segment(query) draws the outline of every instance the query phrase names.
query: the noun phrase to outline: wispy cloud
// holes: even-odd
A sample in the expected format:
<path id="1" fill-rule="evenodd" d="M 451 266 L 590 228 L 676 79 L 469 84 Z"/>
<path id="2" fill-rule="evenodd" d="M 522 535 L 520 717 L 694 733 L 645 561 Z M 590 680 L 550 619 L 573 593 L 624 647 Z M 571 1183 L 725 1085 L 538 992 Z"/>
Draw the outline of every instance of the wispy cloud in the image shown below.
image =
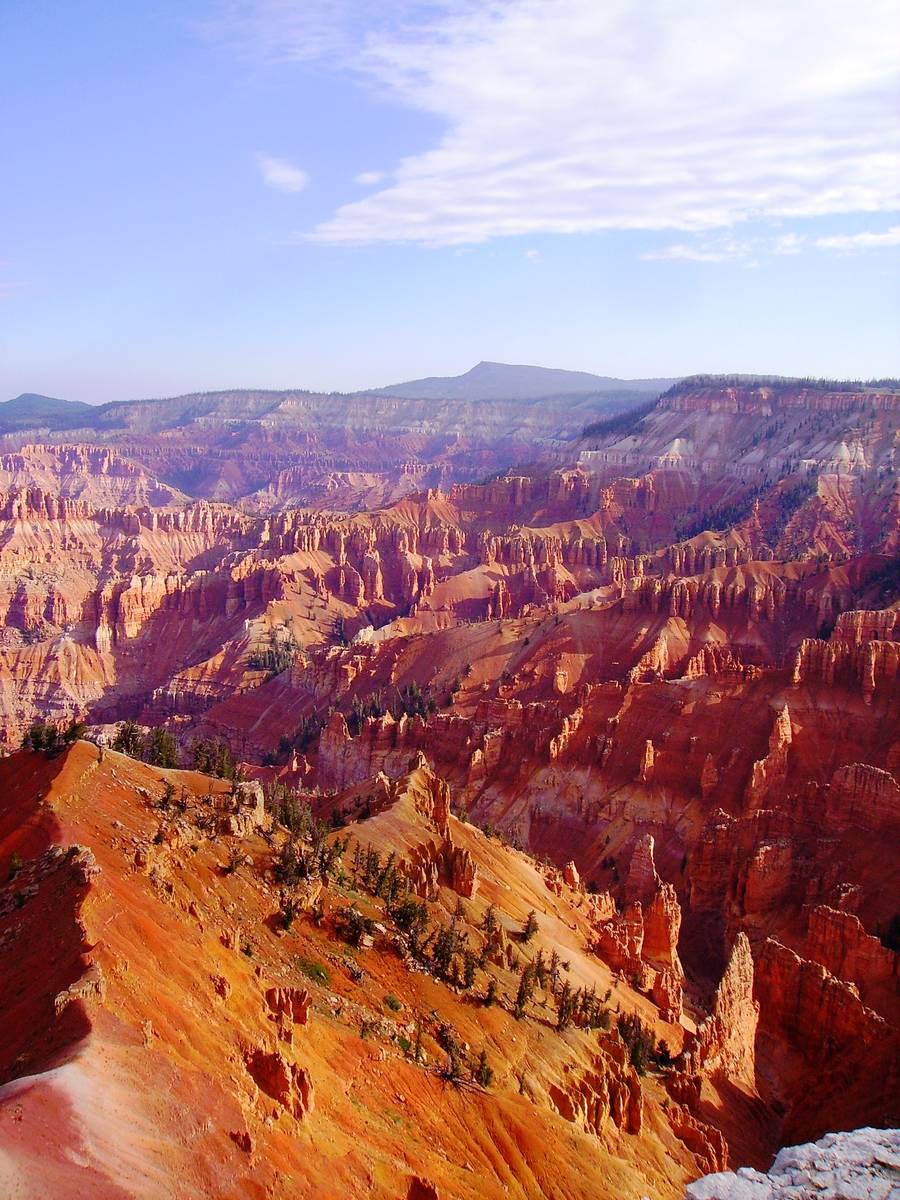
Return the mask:
<path id="1" fill-rule="evenodd" d="M 320 241 L 337 243 L 394 242 L 470 244 L 501 236 L 631 229 L 701 232 L 766 218 L 795 218 L 900 209 L 900 128 L 894 108 L 900 68 L 895 49 L 896 0 L 758 0 L 752 5 L 721 4 L 721 0 L 553 0 L 381 0 L 243 0 L 227 5 L 227 26 L 243 44 L 255 44 L 264 56 L 309 61 L 348 71 L 389 99 L 439 118 L 445 130 L 430 150 L 404 158 L 391 173 L 391 184 L 341 207 L 311 234 Z"/>
<path id="2" fill-rule="evenodd" d="M 883 232 L 866 231 L 854 234 L 837 235 L 818 237 L 815 244 L 819 248 L 849 252 L 872 249 L 900 246 L 900 225 L 896 225 Z"/>
<path id="3" fill-rule="evenodd" d="M 371 186 L 379 183 L 385 178 L 385 173 L 381 171 L 368 170 L 359 173 L 355 177 L 355 182 L 364 186 Z"/>
<path id="4" fill-rule="evenodd" d="M 780 255 L 793 255 L 801 253 L 805 240 L 803 236 L 793 232 L 789 232 L 778 237 L 775 242 L 773 249 L 775 254 Z"/>
<path id="5" fill-rule="evenodd" d="M 273 189 L 288 193 L 295 193 L 301 191 L 307 186 L 309 180 L 308 173 L 285 160 L 263 153 L 258 153 L 256 157 L 258 167 L 265 184 Z"/>
<path id="6" fill-rule="evenodd" d="M 752 242 L 726 238 L 714 241 L 684 242 L 677 243 L 658 249 L 646 251 L 639 256 L 646 261 L 691 261 L 707 263 L 721 263 L 750 259 L 754 251 Z"/>

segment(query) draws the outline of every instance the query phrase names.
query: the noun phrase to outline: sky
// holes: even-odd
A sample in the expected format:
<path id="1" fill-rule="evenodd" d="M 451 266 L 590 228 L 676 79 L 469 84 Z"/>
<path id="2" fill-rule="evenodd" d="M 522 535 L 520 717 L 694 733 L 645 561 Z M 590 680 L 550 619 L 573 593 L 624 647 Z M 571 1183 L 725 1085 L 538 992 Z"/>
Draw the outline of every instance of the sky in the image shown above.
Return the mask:
<path id="1" fill-rule="evenodd" d="M 642 377 L 735 371 L 866 378 L 900 374 L 900 13 L 895 0 L 371 0 L 145 0 L 138 5 L 82 0 L 0 2 L 0 400 L 28 391 L 94 402 L 236 387 L 350 390 L 434 374 L 459 374 L 483 359 Z"/>

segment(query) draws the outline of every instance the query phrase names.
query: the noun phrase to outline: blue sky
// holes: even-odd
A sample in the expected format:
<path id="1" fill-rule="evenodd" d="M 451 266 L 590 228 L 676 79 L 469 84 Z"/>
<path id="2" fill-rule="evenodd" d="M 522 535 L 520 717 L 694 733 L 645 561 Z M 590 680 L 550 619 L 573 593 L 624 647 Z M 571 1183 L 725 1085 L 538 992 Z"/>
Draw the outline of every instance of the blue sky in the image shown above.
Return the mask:
<path id="1" fill-rule="evenodd" d="M 710 0 L 383 0 L 376 5 L 349 0 L 159 0 L 133 5 L 32 0 L 4 7 L 0 45 L 3 84 L 0 208 L 0 399 L 30 390 L 95 402 L 232 386 L 350 388 L 465 370 L 483 357 L 637 377 L 720 370 L 863 376 L 900 374 L 900 18 L 894 0 L 758 0 L 752 5 Z"/>

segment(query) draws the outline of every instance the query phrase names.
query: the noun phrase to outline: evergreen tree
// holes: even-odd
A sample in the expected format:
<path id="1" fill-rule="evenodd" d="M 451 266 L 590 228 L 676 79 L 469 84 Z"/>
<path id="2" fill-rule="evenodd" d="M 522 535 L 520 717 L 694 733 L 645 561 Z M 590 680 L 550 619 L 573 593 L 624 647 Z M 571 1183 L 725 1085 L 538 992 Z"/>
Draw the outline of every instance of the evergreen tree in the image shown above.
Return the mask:
<path id="1" fill-rule="evenodd" d="M 547 969 L 544 957 L 543 950 L 539 948 L 534 960 L 534 964 L 535 974 L 538 986 L 544 988 L 547 974 Z"/>
<path id="2" fill-rule="evenodd" d="M 572 1020 L 576 1004 L 569 981 L 563 981 L 557 1000 L 557 1029 L 561 1031 L 568 1027 Z"/>
<path id="3" fill-rule="evenodd" d="M 477 1064 L 473 1073 L 474 1078 L 477 1083 L 484 1088 L 488 1088 L 491 1084 L 493 1077 L 493 1071 L 490 1067 L 485 1049 L 482 1047 Z"/>
<path id="4" fill-rule="evenodd" d="M 466 948 L 463 956 L 463 986 L 465 990 L 469 990 L 474 984 L 477 961 L 475 956 L 469 948 Z"/>
<path id="5" fill-rule="evenodd" d="M 551 989 L 555 994 L 559 980 L 559 974 L 560 960 L 556 948 L 554 947 L 551 954 L 548 971 Z"/>
<path id="6" fill-rule="evenodd" d="M 531 964 L 526 964 L 521 973 L 513 1011 L 515 1017 L 518 1021 L 524 1016 L 527 1005 L 533 993 L 534 985 L 534 972 Z"/>
<path id="7" fill-rule="evenodd" d="M 132 720 L 126 720 L 119 725 L 112 743 L 112 748 L 133 758 L 140 758 L 143 745 L 143 740 L 137 723 Z"/>
<path id="8" fill-rule="evenodd" d="M 169 769 L 177 767 L 178 763 L 177 743 L 173 735 L 161 726 L 156 726 L 149 732 L 144 740 L 142 757 L 146 762 L 160 767 Z"/>

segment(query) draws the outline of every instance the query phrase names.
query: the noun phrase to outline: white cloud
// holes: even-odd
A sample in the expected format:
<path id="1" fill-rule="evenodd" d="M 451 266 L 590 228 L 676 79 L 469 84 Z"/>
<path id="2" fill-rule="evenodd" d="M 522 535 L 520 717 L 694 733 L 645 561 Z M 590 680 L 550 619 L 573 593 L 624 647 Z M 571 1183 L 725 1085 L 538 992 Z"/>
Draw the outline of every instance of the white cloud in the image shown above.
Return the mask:
<path id="1" fill-rule="evenodd" d="M 381 171 L 370 170 L 361 172 L 355 176 L 355 182 L 361 185 L 370 186 L 377 184 L 384 179 L 385 173 Z"/>
<path id="2" fill-rule="evenodd" d="M 829 249 L 849 252 L 868 249 L 900 246 L 900 225 L 890 227 L 887 231 L 879 233 L 868 231 L 855 234 L 826 236 L 816 239 L 816 247 L 823 249 Z"/>
<path id="3" fill-rule="evenodd" d="M 301 191 L 307 186 L 309 179 L 308 174 L 303 170 L 282 159 L 258 152 L 256 159 L 262 178 L 266 185 L 276 190 L 288 193 L 295 193 Z"/>
<path id="4" fill-rule="evenodd" d="M 804 236 L 790 232 L 778 237 L 775 242 L 774 249 L 774 253 L 780 255 L 794 255 L 800 253 L 805 240 Z"/>
<path id="5" fill-rule="evenodd" d="M 647 261 L 690 261 L 710 263 L 730 262 L 749 258 L 754 248 L 751 242 L 727 238 L 718 240 L 689 243 L 676 243 L 660 249 L 647 251 L 641 254 L 641 258 Z"/>
<path id="6" fill-rule="evenodd" d="M 540 252 L 536 249 L 529 249 L 525 251 L 525 257 L 530 260 L 537 260 L 540 256 Z"/>
<path id="7" fill-rule="evenodd" d="M 335 243 L 402 241 L 430 244 L 470 244 L 501 236 L 625 229 L 701 232 L 766 218 L 794 218 L 900 209 L 900 122 L 896 122 L 895 95 L 900 69 L 895 47 L 896 0 L 756 0 L 752 5 L 700 0 L 389 0 L 373 5 L 358 0 L 247 0 L 231 7 L 233 17 L 269 57 L 316 59 L 354 74 L 383 96 L 439 119 L 444 131 L 430 149 L 401 160 L 388 186 L 340 208 L 311 234 L 317 240 Z"/>

